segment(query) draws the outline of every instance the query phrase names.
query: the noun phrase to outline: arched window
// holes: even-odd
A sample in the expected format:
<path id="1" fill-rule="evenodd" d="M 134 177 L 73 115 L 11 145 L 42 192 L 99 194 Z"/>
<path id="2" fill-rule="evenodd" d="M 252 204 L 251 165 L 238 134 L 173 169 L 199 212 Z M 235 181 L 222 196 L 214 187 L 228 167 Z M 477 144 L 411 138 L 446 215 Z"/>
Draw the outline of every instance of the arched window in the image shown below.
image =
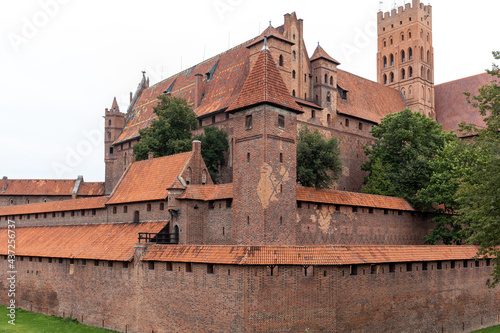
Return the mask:
<path id="1" fill-rule="evenodd" d="M 427 71 L 427 80 L 431 81 L 431 71 L 429 68 Z"/>
<path id="2" fill-rule="evenodd" d="M 401 41 L 404 41 L 404 33 L 401 33 Z"/>
<path id="3" fill-rule="evenodd" d="M 405 52 L 403 49 L 401 52 L 401 60 L 404 64 L 405 60 Z"/>
<path id="4" fill-rule="evenodd" d="M 424 51 L 422 46 L 420 49 L 421 53 L 420 51 L 420 60 L 423 61 L 424 61 Z"/>
<path id="5" fill-rule="evenodd" d="M 390 66 L 394 66 L 394 55 L 392 54 L 390 54 Z"/>
<path id="6" fill-rule="evenodd" d="M 318 103 L 319 101 L 318 95 L 316 95 L 315 98 L 315 102 Z"/>
<path id="7" fill-rule="evenodd" d="M 428 97 L 427 95 L 428 98 L 429 103 L 431 100 L 431 90 L 432 89 L 428 88 Z"/>
<path id="8" fill-rule="evenodd" d="M 385 73 L 383 76 L 383 80 L 384 84 L 387 84 L 387 76 Z"/>
<path id="9" fill-rule="evenodd" d="M 172 243 L 177 244 L 179 243 L 179 227 L 180 226 L 176 225 L 175 224 L 172 236 Z"/>
<path id="10" fill-rule="evenodd" d="M 330 126 L 331 122 L 331 115 L 329 114 L 327 114 L 327 122 Z"/>
<path id="11" fill-rule="evenodd" d="M 390 74 L 390 82 L 393 83 L 394 81 L 394 74 L 392 71 Z"/>
<path id="12" fill-rule="evenodd" d="M 390 45 L 393 45 L 393 40 L 391 36 L 390 41 Z"/>
<path id="13" fill-rule="evenodd" d="M 425 99 L 425 90 L 423 84 L 421 87 L 421 97 L 424 101 Z"/>
<path id="14" fill-rule="evenodd" d="M 431 63 L 431 60 L 430 51 L 427 51 L 427 63 Z"/>
<path id="15" fill-rule="evenodd" d="M 296 51 L 293 51 L 293 59 L 295 62 L 296 58 Z"/>
<path id="16" fill-rule="evenodd" d="M 292 96 L 295 97 L 296 95 L 296 94 L 295 90 L 292 90 Z"/>
<path id="17" fill-rule="evenodd" d="M 425 74 L 423 66 L 421 68 L 421 78 L 425 79 Z"/>
<path id="18" fill-rule="evenodd" d="M 279 57 L 279 66 L 283 67 L 283 57 L 281 54 Z"/>
<path id="19" fill-rule="evenodd" d="M 333 76 L 330 76 L 330 85 L 334 86 L 333 85 Z"/>
<path id="20" fill-rule="evenodd" d="M 294 69 L 292 72 L 292 78 L 295 79 L 296 77 L 296 72 Z"/>
<path id="21" fill-rule="evenodd" d="M 383 42 L 383 47 L 385 48 L 387 44 L 385 39 Z"/>
<path id="22" fill-rule="evenodd" d="M 14 200 L 12 198 L 9 200 L 9 204 L 12 205 L 14 204 Z"/>
<path id="23" fill-rule="evenodd" d="M 402 80 L 406 79 L 406 72 L 404 68 L 401 70 L 401 78 Z"/>
<path id="24" fill-rule="evenodd" d="M 327 94 L 326 100 L 329 104 L 331 101 L 331 94 L 329 91 Z"/>
<path id="25" fill-rule="evenodd" d="M 420 37 L 423 38 L 423 29 L 421 29 L 420 33 Z"/>
<path id="26" fill-rule="evenodd" d="M 413 77 L 413 69 L 410 65 L 409 70 L 409 76 L 410 78 Z"/>
<path id="27" fill-rule="evenodd" d="M 412 34 L 411 31 L 408 31 L 408 38 L 411 39 L 412 38 Z"/>
<path id="28" fill-rule="evenodd" d="M 413 59 L 413 52 L 411 46 L 408 50 L 408 59 L 411 60 Z"/>
<path id="29" fill-rule="evenodd" d="M 319 77 L 315 76 L 315 82 L 318 83 L 318 78 Z"/>
<path id="30" fill-rule="evenodd" d="M 328 76 L 329 75 L 325 74 L 324 79 L 324 83 L 327 84 L 328 82 Z"/>
<path id="31" fill-rule="evenodd" d="M 387 68 L 387 58 L 385 55 L 383 58 L 383 67 L 386 68 Z"/>
<path id="32" fill-rule="evenodd" d="M 204 186 L 207 182 L 207 172 L 208 171 L 204 170 L 202 172 L 202 179 L 201 181 Z"/>

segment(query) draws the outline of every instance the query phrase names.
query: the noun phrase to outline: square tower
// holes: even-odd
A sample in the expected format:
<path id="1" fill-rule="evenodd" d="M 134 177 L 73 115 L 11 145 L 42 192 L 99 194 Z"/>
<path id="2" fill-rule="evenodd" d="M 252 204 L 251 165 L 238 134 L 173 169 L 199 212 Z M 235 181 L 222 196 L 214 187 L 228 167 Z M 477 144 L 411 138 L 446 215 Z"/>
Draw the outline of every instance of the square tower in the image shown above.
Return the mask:
<path id="1" fill-rule="evenodd" d="M 414 111 L 418 111 L 435 120 L 434 95 L 434 68 L 432 38 L 432 7 L 425 5 L 418 0 L 412 0 L 412 4 L 405 5 L 386 13 L 378 12 L 378 42 L 377 65 L 377 79 L 379 83 L 399 90 L 405 99 L 407 106 Z"/>

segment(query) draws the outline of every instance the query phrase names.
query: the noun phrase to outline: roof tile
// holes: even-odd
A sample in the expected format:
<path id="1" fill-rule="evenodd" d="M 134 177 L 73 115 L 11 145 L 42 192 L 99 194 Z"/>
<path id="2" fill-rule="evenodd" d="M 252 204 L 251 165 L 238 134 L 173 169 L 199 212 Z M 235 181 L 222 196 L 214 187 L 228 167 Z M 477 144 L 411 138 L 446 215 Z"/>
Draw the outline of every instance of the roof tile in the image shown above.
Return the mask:
<path id="1" fill-rule="evenodd" d="M 109 197 L 102 197 L 74 199 L 59 201 L 54 201 L 24 205 L 5 206 L 0 208 L 0 216 L 9 216 L 25 214 L 31 214 L 51 212 L 69 211 L 73 210 L 94 209 L 104 208 Z"/>
<path id="2" fill-rule="evenodd" d="M 66 258 L 93 259 L 117 261 L 128 261 L 132 259 L 134 254 L 134 246 L 138 240 L 138 232 L 144 232 L 157 233 L 165 227 L 168 222 L 150 222 L 144 223 L 98 224 L 91 225 L 38 227 L 16 228 L 16 256 L 28 256 Z M 0 243 L 7 244 L 7 229 L 0 229 Z M 7 254 L 7 247 L 1 247 L 0 254 Z"/>

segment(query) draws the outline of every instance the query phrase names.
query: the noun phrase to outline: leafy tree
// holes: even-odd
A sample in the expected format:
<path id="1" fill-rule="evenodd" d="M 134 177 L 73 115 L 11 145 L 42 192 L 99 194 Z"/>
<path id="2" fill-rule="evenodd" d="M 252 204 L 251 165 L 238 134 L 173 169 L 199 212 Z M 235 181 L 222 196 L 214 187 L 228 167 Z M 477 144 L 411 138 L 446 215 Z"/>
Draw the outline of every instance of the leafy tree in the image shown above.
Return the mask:
<path id="1" fill-rule="evenodd" d="M 307 187 L 324 188 L 330 187 L 333 182 L 338 179 L 342 169 L 342 162 L 339 156 L 340 152 L 339 146 L 337 141 L 334 137 L 326 141 L 317 130 L 310 132 L 306 125 L 299 131 L 297 143 L 297 180 L 302 185 Z"/>
<path id="2" fill-rule="evenodd" d="M 196 129 L 197 127 L 196 115 L 184 99 L 173 97 L 169 97 L 165 95 L 158 96 L 159 104 L 154 107 L 154 111 L 158 118 L 157 120 L 153 120 L 150 127 L 139 130 L 141 141 L 134 145 L 134 154 L 137 160 L 142 160 L 147 159 L 149 152 L 153 152 L 155 157 L 161 157 L 188 151 L 192 150 L 192 137 L 191 130 Z"/>
<path id="3" fill-rule="evenodd" d="M 481 157 L 480 162 L 473 166 L 470 174 L 462 180 L 457 192 L 457 200 L 459 206 L 457 218 L 464 229 L 469 243 L 479 245 L 480 249 L 477 255 L 493 257 L 496 262 L 493 285 L 500 282 L 500 247 L 500 121 L 500 89 L 499 80 L 481 87 L 478 94 L 473 97 L 468 93 L 468 99 L 479 111 L 481 115 L 485 117 L 486 128 L 478 129 L 469 124 L 469 129 L 475 132 L 478 136 L 472 144 L 480 150 Z M 494 78 L 499 79 L 500 75 L 498 66 L 493 65 L 493 69 L 487 72 Z M 500 60 L 500 52 L 493 52 L 494 58 Z"/>
<path id="4" fill-rule="evenodd" d="M 481 152 L 467 141 L 454 140 L 447 143 L 430 162 L 432 173 L 428 186 L 418 192 L 416 200 L 424 211 L 433 210 L 435 214 L 432 220 L 436 223 L 436 227 L 429 236 L 425 237 L 426 243 L 435 244 L 441 241 L 445 244 L 461 244 L 465 241 L 465 237 L 462 226 L 456 219 L 457 210 L 459 205 L 456 198 L 457 191 L 463 179 L 471 174 L 473 169 L 480 161 Z"/>
<path id="5" fill-rule="evenodd" d="M 225 164 L 225 158 L 224 154 L 228 151 L 229 145 L 226 132 L 216 127 L 204 127 L 204 134 L 197 136 L 196 139 L 202 141 L 202 147 L 201 152 L 206 165 L 213 180 L 216 182 L 218 177 L 218 167 Z"/>
<path id="6" fill-rule="evenodd" d="M 449 132 L 443 131 L 441 126 L 431 119 L 420 113 L 407 109 L 397 113 L 388 115 L 383 119 L 379 125 L 373 127 L 371 132 L 376 140 L 372 147 L 366 148 L 365 153 L 371 158 L 362 165 L 362 169 L 370 172 L 365 181 L 364 191 L 370 193 L 381 193 L 404 198 L 415 204 L 417 192 L 428 185 L 431 175 L 430 160 L 444 145 L 457 136 Z"/>

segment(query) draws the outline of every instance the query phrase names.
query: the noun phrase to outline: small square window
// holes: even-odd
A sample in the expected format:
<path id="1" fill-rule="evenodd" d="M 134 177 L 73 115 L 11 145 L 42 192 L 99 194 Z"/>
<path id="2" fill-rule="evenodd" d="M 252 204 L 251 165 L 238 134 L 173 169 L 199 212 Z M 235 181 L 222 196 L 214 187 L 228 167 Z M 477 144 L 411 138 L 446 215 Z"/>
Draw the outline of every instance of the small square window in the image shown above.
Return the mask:
<path id="1" fill-rule="evenodd" d="M 389 271 L 390 273 L 394 273 L 396 269 L 396 267 L 395 263 L 390 263 L 389 266 Z"/>
<path id="2" fill-rule="evenodd" d="M 168 271 L 172 271 L 173 269 L 172 262 L 166 262 L 166 270 Z"/>
<path id="3" fill-rule="evenodd" d="M 185 268 L 187 273 L 188 272 L 192 272 L 192 263 L 186 263 Z"/>
<path id="4" fill-rule="evenodd" d="M 148 264 L 148 268 L 149 270 L 153 270 L 155 269 L 155 265 L 153 261 L 149 261 Z"/>
<path id="5" fill-rule="evenodd" d="M 207 264 L 207 274 L 214 274 L 214 264 Z"/>
<path id="6" fill-rule="evenodd" d="M 355 265 L 350 265 L 350 275 L 357 275 L 357 266 Z"/>

